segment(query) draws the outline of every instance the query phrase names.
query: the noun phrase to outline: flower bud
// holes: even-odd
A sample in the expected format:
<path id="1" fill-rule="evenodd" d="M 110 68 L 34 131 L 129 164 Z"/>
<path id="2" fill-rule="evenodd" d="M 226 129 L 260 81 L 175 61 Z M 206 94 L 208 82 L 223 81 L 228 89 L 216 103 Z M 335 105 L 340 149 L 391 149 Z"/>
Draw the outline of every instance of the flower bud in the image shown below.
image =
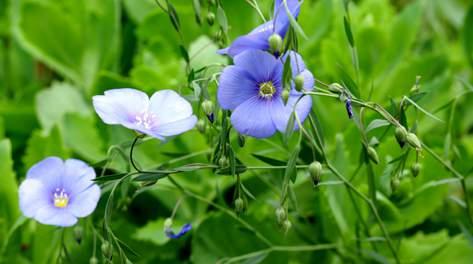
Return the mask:
<path id="1" fill-rule="evenodd" d="M 102 253 L 106 259 L 111 259 L 111 258 L 113 254 L 113 248 L 111 244 L 107 241 L 104 241 L 101 246 L 101 249 Z"/>
<path id="2" fill-rule="evenodd" d="M 83 236 L 83 227 L 78 225 L 76 226 L 75 226 L 73 230 L 74 238 L 78 244 L 80 244 L 82 240 Z"/>
<path id="3" fill-rule="evenodd" d="M 207 15 L 207 22 L 211 27 L 214 23 L 215 19 L 215 14 L 213 12 L 209 12 Z"/>
<path id="4" fill-rule="evenodd" d="M 236 212 L 241 213 L 245 208 L 244 200 L 242 198 L 238 197 L 234 202 Z"/>
<path id="5" fill-rule="evenodd" d="M 380 163 L 379 162 L 379 158 L 378 155 L 376 151 L 373 147 L 369 146 L 367 149 L 368 157 L 376 164 Z"/>
<path id="6" fill-rule="evenodd" d="M 89 264 L 98 264 L 99 263 L 98 259 L 94 256 L 89 259 Z"/>
<path id="7" fill-rule="evenodd" d="M 270 51 L 274 53 L 279 53 L 281 50 L 283 42 L 281 37 L 279 34 L 275 33 L 271 35 L 268 40 L 269 42 Z"/>
<path id="8" fill-rule="evenodd" d="M 308 168 L 310 175 L 314 185 L 317 186 L 320 182 L 321 177 L 322 173 L 322 166 L 320 162 L 316 161 L 315 161 L 311 163 Z"/>
<path id="9" fill-rule="evenodd" d="M 395 192 L 398 188 L 400 184 L 400 181 L 398 177 L 394 177 L 391 179 L 391 183 L 390 181 L 392 191 Z"/>
<path id="10" fill-rule="evenodd" d="M 221 168 L 225 168 L 229 166 L 229 164 L 228 159 L 224 156 L 223 156 L 219 159 L 218 163 Z"/>
<path id="11" fill-rule="evenodd" d="M 301 91 L 303 90 L 304 84 L 304 78 L 302 74 L 298 74 L 300 75 L 297 75 L 294 81 L 295 83 L 295 89 L 300 92 Z"/>
<path id="12" fill-rule="evenodd" d="M 287 215 L 285 209 L 282 207 L 278 207 L 275 212 L 276 216 L 277 222 L 282 225 L 285 220 L 287 219 Z"/>
<path id="13" fill-rule="evenodd" d="M 398 188 L 393 192 L 394 197 L 399 200 L 403 200 L 408 199 L 413 196 L 412 192 L 413 186 L 412 179 L 409 177 L 403 177 L 400 181 Z"/>
<path id="14" fill-rule="evenodd" d="M 166 218 L 164 222 L 163 226 L 165 230 L 168 229 L 170 229 L 172 226 L 173 222 L 172 218 L 168 217 L 170 218 Z"/>
<path id="15" fill-rule="evenodd" d="M 201 119 L 200 118 L 196 124 L 196 127 L 199 132 L 201 133 L 205 133 L 206 127 L 205 121 Z"/>
<path id="16" fill-rule="evenodd" d="M 398 143 L 401 147 L 401 149 L 404 145 L 405 144 L 408 132 L 407 131 L 404 127 L 405 126 L 401 126 L 403 125 L 396 127 L 395 132 L 395 136 Z"/>
<path id="17" fill-rule="evenodd" d="M 420 164 L 416 162 L 417 163 L 414 163 L 411 167 L 411 172 L 414 177 L 417 177 L 419 174 L 421 169 L 421 165 Z"/>
<path id="18" fill-rule="evenodd" d="M 214 120 L 214 112 L 213 114 L 214 109 L 214 105 L 212 101 L 208 100 L 204 100 L 201 105 L 204 112 L 207 116 L 207 117 L 212 124 Z"/>
<path id="19" fill-rule="evenodd" d="M 287 103 L 290 93 L 289 91 L 290 90 L 284 89 L 282 92 L 281 96 L 285 104 L 286 103 Z"/>
<path id="20" fill-rule="evenodd" d="M 409 144 L 410 145 L 417 150 L 423 149 L 420 141 L 417 136 L 413 133 L 408 133 L 406 137 L 406 140 Z"/>
<path id="21" fill-rule="evenodd" d="M 244 147 L 245 143 L 245 136 L 241 134 L 238 134 L 238 144 L 240 147 Z"/>
<path id="22" fill-rule="evenodd" d="M 332 93 L 337 93 L 337 94 L 342 92 L 344 88 L 340 84 L 336 83 L 333 83 L 328 86 L 329 91 L 334 92 Z"/>
<path id="23" fill-rule="evenodd" d="M 285 233 L 287 233 L 291 228 L 292 227 L 292 223 L 287 219 L 283 222 L 282 227 Z"/>

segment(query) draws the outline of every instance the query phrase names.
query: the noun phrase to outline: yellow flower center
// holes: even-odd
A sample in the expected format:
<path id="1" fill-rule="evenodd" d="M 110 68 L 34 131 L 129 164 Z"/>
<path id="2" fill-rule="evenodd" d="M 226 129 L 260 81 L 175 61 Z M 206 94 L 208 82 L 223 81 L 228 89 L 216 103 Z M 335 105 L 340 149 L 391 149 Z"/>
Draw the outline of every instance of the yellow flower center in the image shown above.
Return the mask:
<path id="1" fill-rule="evenodd" d="M 272 82 L 270 81 L 262 83 L 259 86 L 259 95 L 264 98 L 270 98 L 275 94 L 276 90 L 276 89 Z"/>
<path id="2" fill-rule="evenodd" d="M 69 201 L 69 197 L 67 193 L 63 190 L 57 189 L 56 190 L 54 194 L 54 206 L 58 208 L 63 208 L 67 206 Z"/>

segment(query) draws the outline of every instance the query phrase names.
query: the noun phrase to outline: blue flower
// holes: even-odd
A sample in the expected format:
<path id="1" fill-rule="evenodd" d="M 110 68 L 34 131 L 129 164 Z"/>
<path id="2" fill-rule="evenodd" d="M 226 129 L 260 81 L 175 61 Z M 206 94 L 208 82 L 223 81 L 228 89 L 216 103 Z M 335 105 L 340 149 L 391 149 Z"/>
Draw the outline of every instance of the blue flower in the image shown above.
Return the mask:
<path id="1" fill-rule="evenodd" d="M 103 95 L 93 96 L 93 104 L 97 113 L 104 123 L 109 124 L 119 124 L 126 127 L 162 140 L 166 137 L 177 135 L 193 128 L 197 121 L 197 117 L 192 114 L 192 105 L 174 91 L 170 90 L 162 90 L 154 93 L 150 99 L 144 92 L 133 89 L 127 88 L 107 90 Z"/>
<path id="2" fill-rule="evenodd" d="M 274 10 L 273 19 L 257 27 L 246 35 L 238 37 L 229 47 L 218 51 L 220 54 L 227 55 L 234 57 L 244 51 L 250 49 L 265 50 L 269 50 L 269 45 L 268 38 L 274 33 L 278 34 L 283 39 L 288 31 L 290 23 L 283 0 L 276 0 Z M 301 2 L 297 0 L 287 0 L 287 5 L 290 12 L 295 19 L 299 14 Z"/>
<path id="3" fill-rule="evenodd" d="M 345 107 L 349 118 L 351 119 L 353 116 L 353 112 L 351 100 L 349 97 L 345 100 Z"/>
<path id="4" fill-rule="evenodd" d="M 29 169 L 26 178 L 21 184 L 19 188 L 19 193 L 20 209 L 25 216 L 32 218 L 43 224 L 67 227 L 74 225 L 79 217 L 85 217 L 92 213 L 95 209 L 101 194 L 100 188 L 92 181 L 96 176 L 95 171 L 85 163 L 79 160 L 71 159 L 64 161 L 56 157 L 50 157 L 41 161 Z"/>
<path id="5" fill-rule="evenodd" d="M 296 91 L 293 84 L 286 104 L 281 97 L 282 91 L 283 62 L 289 58 L 291 62 L 292 73 L 294 78 L 300 74 L 304 77 L 303 90 L 312 90 L 314 83 L 314 79 L 312 75 L 306 68 L 301 56 L 295 52 L 289 52 L 282 57 L 282 61 L 277 59 L 269 53 L 258 50 L 250 50 L 237 55 L 234 59 L 235 65 L 227 66 L 221 74 L 217 95 L 218 102 L 223 109 L 232 110 L 231 121 L 232 125 L 240 134 L 252 136 L 258 138 L 264 138 L 272 136 L 277 131 L 285 132 L 291 113 L 295 110 L 302 123 L 311 111 L 312 101 L 311 96 L 303 96 L 302 92 Z M 295 123 L 295 129 L 299 128 Z"/>
<path id="6" fill-rule="evenodd" d="M 173 230 L 169 227 L 165 229 L 165 233 L 167 237 L 173 239 L 177 239 L 181 237 L 192 229 L 192 227 L 190 223 L 186 224 L 185 224 L 177 234 L 173 232 Z"/>

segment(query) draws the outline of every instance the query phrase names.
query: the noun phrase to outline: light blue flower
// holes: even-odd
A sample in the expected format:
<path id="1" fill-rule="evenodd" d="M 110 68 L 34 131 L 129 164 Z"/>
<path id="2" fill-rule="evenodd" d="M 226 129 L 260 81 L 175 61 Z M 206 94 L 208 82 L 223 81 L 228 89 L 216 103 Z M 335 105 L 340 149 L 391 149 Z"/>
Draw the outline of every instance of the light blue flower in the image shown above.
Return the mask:
<path id="1" fill-rule="evenodd" d="M 49 157 L 32 166 L 27 173 L 26 179 L 21 184 L 19 190 L 20 209 L 25 216 L 34 219 L 43 224 L 67 227 L 74 225 L 79 217 L 85 217 L 91 214 L 95 209 L 101 194 L 100 188 L 92 181 L 96 176 L 94 169 L 82 161 L 74 159 L 69 159 L 65 161 L 57 157 Z"/>
<path id="2" fill-rule="evenodd" d="M 114 125 L 118 124 L 137 131 L 162 140 L 166 137 L 180 134 L 193 128 L 197 122 L 197 118 L 193 114 L 191 104 L 174 91 L 170 90 L 162 90 L 154 93 L 150 98 L 143 92 L 129 88 L 107 90 L 103 95 L 98 95 L 93 97 L 93 103 L 95 110 L 104 123 Z"/>
<path id="3" fill-rule="evenodd" d="M 310 96 L 303 96 L 302 92 L 296 91 L 293 83 L 286 103 L 283 99 L 282 94 L 283 63 L 286 59 L 290 58 L 293 79 L 300 74 L 304 78 L 303 89 L 307 91 L 313 89 L 314 79 L 311 72 L 307 70 L 301 56 L 292 50 L 278 59 L 266 52 L 259 50 L 248 50 L 236 56 L 234 60 L 235 65 L 227 66 L 221 73 L 217 96 L 218 102 L 223 109 L 232 110 L 231 121 L 232 125 L 240 134 L 252 136 L 258 138 L 264 138 L 272 136 L 277 131 L 285 132 L 292 112 L 296 112 L 300 122 L 304 121 L 311 110 L 312 100 Z M 298 128 L 296 121 L 294 129 Z"/>
<path id="4" fill-rule="evenodd" d="M 220 54 L 227 55 L 234 57 L 244 51 L 253 49 L 269 51 L 269 44 L 268 39 L 274 33 L 279 35 L 283 40 L 289 28 L 290 22 L 284 5 L 283 0 L 276 0 L 274 8 L 273 19 L 257 27 L 248 34 L 239 37 L 228 47 L 218 51 Z M 287 5 L 292 17 L 297 18 L 300 11 L 301 2 L 297 0 L 287 0 Z"/>

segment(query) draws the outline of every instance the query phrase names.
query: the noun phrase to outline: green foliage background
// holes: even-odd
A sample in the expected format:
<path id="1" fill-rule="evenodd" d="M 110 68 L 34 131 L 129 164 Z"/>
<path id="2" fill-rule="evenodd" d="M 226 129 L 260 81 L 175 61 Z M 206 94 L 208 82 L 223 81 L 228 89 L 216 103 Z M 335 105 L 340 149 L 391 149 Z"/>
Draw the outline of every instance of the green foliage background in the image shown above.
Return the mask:
<path id="1" fill-rule="evenodd" d="M 99 236 L 94 240 L 93 225 L 100 234 L 111 184 L 103 184 L 103 195 L 95 214 L 79 223 L 85 229 L 82 244 L 75 243 L 72 227 L 65 231 L 25 220 L 19 211 L 17 188 L 29 167 L 47 156 L 76 157 L 94 164 L 112 156 L 111 171 L 125 172 L 127 161 L 108 147 L 130 142 L 135 135 L 122 127 L 103 125 L 92 110 L 91 97 L 111 88 L 132 87 L 151 93 L 161 89 L 175 89 L 192 101 L 196 114 L 205 119 L 188 81 L 186 70 L 230 62 L 215 52 L 222 43 L 213 40 L 222 23 L 221 13 L 212 27 L 205 22 L 208 11 L 219 13 L 205 1 L 200 1 L 201 26 L 196 21 L 195 0 L 170 0 L 179 16 L 181 39 L 168 16 L 151 0 L 0 0 L 0 259 L 6 263 L 55 263 L 63 244 L 67 247 L 71 263 L 87 263 L 94 253 L 102 261 Z M 190 222 L 195 226 L 192 232 L 179 240 L 170 241 L 163 235 L 163 224 L 182 194 L 165 179 L 146 187 L 132 183 L 123 185 L 114 204 L 111 226 L 117 236 L 138 254 L 128 256 L 135 263 L 214 263 L 225 258 L 243 263 L 311 263 L 394 262 L 376 222 L 361 199 L 352 200 L 346 188 L 328 170 L 322 177 L 322 184 L 315 189 L 306 170 L 297 169 L 297 179 L 292 186 L 288 212 L 293 227 L 286 233 L 277 225 L 274 211 L 278 207 L 284 170 L 267 170 L 249 170 L 241 175 L 243 184 L 254 197 L 246 196 L 247 211 L 239 216 L 254 229 L 246 227 L 232 217 L 235 179 L 206 170 L 180 173 L 173 177 L 186 188 L 220 207 L 185 196 L 177 212 L 175 226 Z M 411 129 L 445 161 L 466 177 L 467 189 L 473 194 L 473 149 L 473 4 L 466 0 L 367 0 L 350 2 L 350 23 L 358 56 L 358 72 L 352 62 L 352 54 L 343 23 L 345 12 L 342 0 L 305 0 L 298 21 L 308 39 L 299 37 L 299 51 L 316 78 L 326 83 L 343 82 L 363 99 L 376 102 L 389 109 L 410 92 L 418 75 L 422 76 L 420 90 L 425 93 L 416 103 L 443 121 L 433 119 L 415 107 L 410 107 L 405 114 Z M 420 157 L 421 173 L 414 179 L 407 168 L 416 160 L 412 153 L 401 175 L 402 191 L 393 192 L 390 183 L 397 165 L 394 160 L 403 153 L 395 141 L 392 128 L 372 121 L 381 118 L 376 113 L 366 112 L 364 123 L 381 126 L 367 132 L 369 139 L 376 138 L 380 164 L 373 165 L 377 189 L 377 206 L 402 263 L 473 263 L 473 229 L 465 213 L 465 195 L 459 183 L 444 166 L 424 151 Z M 346 115 L 343 102 L 330 98 L 314 96 L 314 112 L 322 129 L 330 161 L 362 192 L 367 193 L 367 170 L 360 156 L 362 148 L 359 129 Z M 161 165 L 183 165 L 193 162 L 207 163 L 214 146 L 211 133 L 202 134 L 194 130 L 164 143 L 148 139 L 136 149 L 136 158 L 143 168 L 155 168 Z M 295 147 L 285 143 L 282 134 L 266 140 L 246 139 L 245 148 L 238 147 L 236 135 L 232 134 L 232 145 L 242 163 L 253 166 L 267 166 L 256 154 L 287 162 Z M 262 22 L 258 14 L 245 0 L 222 0 L 222 6 L 228 20 L 229 41 L 246 32 Z M 314 158 L 304 142 L 297 164 L 309 164 Z M 272 0 L 257 1 L 267 18 L 271 14 Z M 187 66 L 180 49 L 181 44 L 188 52 L 191 61 Z M 271 248 L 255 236 L 255 230 L 271 242 Z M 215 82 L 207 88 L 215 101 Z M 255 252 L 243 261 L 231 258 Z M 354 205 L 358 206 L 367 226 L 363 225 Z M 313 245 L 321 245 L 322 250 L 305 250 Z M 197 154 L 184 161 L 178 158 L 191 153 Z M 117 254 L 113 262 L 120 263 Z"/>

